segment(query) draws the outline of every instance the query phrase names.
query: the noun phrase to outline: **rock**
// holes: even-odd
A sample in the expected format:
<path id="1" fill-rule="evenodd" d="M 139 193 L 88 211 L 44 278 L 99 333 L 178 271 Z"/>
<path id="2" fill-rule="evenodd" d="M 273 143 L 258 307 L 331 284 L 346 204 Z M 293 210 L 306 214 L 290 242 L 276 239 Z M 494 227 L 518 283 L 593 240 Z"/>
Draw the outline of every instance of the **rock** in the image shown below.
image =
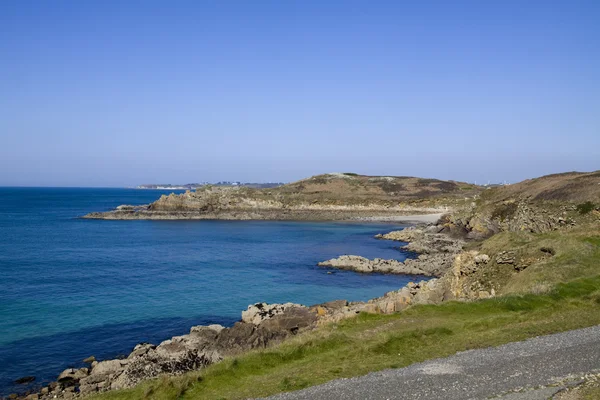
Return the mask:
<path id="1" fill-rule="evenodd" d="M 70 368 L 63 371 L 58 377 L 57 381 L 64 386 L 71 386 L 78 382 L 79 380 L 88 376 L 88 369 L 86 368 L 76 369 Z"/>
<path id="2" fill-rule="evenodd" d="M 127 358 L 129 359 L 137 357 L 146 354 L 151 350 L 156 348 L 156 346 L 148 343 L 141 343 L 137 345 L 136 345 L 133 350 L 129 355 Z"/>
<path id="3" fill-rule="evenodd" d="M 47 387 L 43 387 L 40 391 L 41 394 L 43 395 L 47 395 L 49 392 L 49 388 Z"/>
<path id="4" fill-rule="evenodd" d="M 304 307 L 304 306 L 297 304 L 289 303 L 281 304 L 277 304 L 258 303 L 248 306 L 247 310 L 242 312 L 242 321 L 248 323 L 257 325 L 264 321 L 273 317 L 276 315 L 282 314 L 291 308 Z"/>
<path id="5" fill-rule="evenodd" d="M 94 362 L 95 360 L 96 362 L 96 358 L 92 355 L 93 356 L 88 357 L 83 360 L 84 363 L 88 363 L 90 364 Z"/>
<path id="6" fill-rule="evenodd" d="M 376 272 L 383 273 L 406 274 L 423 275 L 427 276 L 432 275 L 427 271 L 419 268 L 409 263 L 405 263 L 395 260 L 389 260 L 378 258 L 371 260 L 360 256 L 352 255 L 343 255 L 343 256 L 318 263 L 319 266 L 350 270 L 363 273 L 367 273 Z"/>
<path id="7" fill-rule="evenodd" d="M 15 384 L 27 384 L 32 382 L 35 381 L 36 378 L 33 376 L 25 376 L 20 378 L 19 378 L 14 381 Z"/>
<path id="8" fill-rule="evenodd" d="M 314 312 L 305 307 L 293 307 L 288 309 L 283 313 L 261 322 L 260 327 L 266 329 L 276 332 L 281 332 L 279 331 L 287 332 L 294 334 L 298 333 L 301 329 L 311 326 L 316 322 L 317 317 Z"/>
<path id="9" fill-rule="evenodd" d="M 485 254 L 479 254 L 474 259 L 476 264 L 486 264 L 488 263 L 490 259 L 489 255 Z"/>
<path id="10" fill-rule="evenodd" d="M 501 264 L 515 264 L 516 262 L 516 252 L 514 251 L 501 251 L 503 252 L 499 252 L 496 256 L 496 263 Z"/>
<path id="11" fill-rule="evenodd" d="M 116 359 L 114 360 L 108 360 L 99 362 L 92 370 L 90 375 L 104 375 L 113 374 L 121 371 L 124 369 L 124 365 L 126 365 L 125 360 L 120 360 Z"/>

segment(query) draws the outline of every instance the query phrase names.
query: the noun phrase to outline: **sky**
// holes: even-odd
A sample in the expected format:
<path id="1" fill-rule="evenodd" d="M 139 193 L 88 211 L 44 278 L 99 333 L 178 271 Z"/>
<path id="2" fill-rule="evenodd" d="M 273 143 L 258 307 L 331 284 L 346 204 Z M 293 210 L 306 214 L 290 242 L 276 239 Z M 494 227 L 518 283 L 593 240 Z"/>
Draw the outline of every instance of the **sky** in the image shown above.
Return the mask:
<path id="1" fill-rule="evenodd" d="M 320 173 L 335 172 L 426 177 L 483 183 L 504 181 L 513 182 L 550 173 L 600 170 L 600 1 L 511 1 L 366 1 L 223 0 L 179 1 L 6 0 L 0 2 L 0 186 L 129 186 L 146 183 L 181 183 L 229 180 L 252 182 L 292 181 Z"/>

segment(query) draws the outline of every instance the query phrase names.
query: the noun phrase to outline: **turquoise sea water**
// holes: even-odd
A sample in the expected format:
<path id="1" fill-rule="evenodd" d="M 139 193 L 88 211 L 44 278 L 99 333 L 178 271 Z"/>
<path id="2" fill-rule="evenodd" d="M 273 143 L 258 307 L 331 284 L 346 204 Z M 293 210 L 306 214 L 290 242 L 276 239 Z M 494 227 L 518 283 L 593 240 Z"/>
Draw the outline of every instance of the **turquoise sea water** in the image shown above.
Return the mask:
<path id="1" fill-rule="evenodd" d="M 373 240 L 373 235 L 402 227 L 398 225 L 381 224 L 241 221 L 113 221 L 85 220 L 76 218 L 91 211 L 108 210 L 120 204 L 143 204 L 156 200 L 164 191 L 126 189 L 0 188 L 0 396 L 28 388 L 12 384 L 15 379 L 27 375 L 36 376 L 35 386 L 53 379 L 66 367 L 82 365 L 81 360 L 90 355 L 105 359 L 128 353 L 136 343 L 147 341 L 157 343 L 174 335 L 186 334 L 192 325 L 218 323 L 229 325 L 240 319 L 241 311 L 254 302 L 296 302 L 308 305 L 336 299 L 365 300 L 399 288 L 414 277 L 386 275 L 364 275 L 340 270 L 328 275 L 327 270 L 316 266 L 317 262 L 344 254 L 356 254 L 368 257 L 405 259 L 406 255 L 398 250 L 399 242 Z"/>

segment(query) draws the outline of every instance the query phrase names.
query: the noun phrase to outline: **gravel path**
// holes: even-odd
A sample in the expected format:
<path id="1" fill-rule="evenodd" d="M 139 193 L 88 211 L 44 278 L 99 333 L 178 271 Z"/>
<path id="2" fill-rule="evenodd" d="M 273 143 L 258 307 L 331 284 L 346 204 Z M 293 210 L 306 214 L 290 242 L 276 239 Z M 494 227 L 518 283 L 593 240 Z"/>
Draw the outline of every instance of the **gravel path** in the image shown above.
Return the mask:
<path id="1" fill-rule="evenodd" d="M 600 368 L 600 325 L 592 327 L 512 343 L 497 347 L 462 352 L 446 358 L 433 360 L 400 369 L 383 371 L 356 378 L 337 380 L 300 391 L 282 394 L 269 398 L 274 400 L 325 399 L 329 400 L 364 399 L 413 399 L 426 400 L 435 399 L 454 400 L 498 398 L 505 400 L 546 400 L 565 387 L 581 380 L 581 376 L 587 373 L 597 373 Z"/>

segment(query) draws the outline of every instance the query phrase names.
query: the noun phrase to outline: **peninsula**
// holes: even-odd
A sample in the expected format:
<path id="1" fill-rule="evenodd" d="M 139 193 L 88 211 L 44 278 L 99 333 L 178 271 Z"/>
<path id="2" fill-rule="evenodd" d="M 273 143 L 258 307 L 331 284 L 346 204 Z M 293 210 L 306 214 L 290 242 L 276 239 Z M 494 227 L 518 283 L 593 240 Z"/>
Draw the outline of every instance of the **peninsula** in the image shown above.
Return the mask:
<path id="1" fill-rule="evenodd" d="M 137 219 L 215 219 L 238 220 L 345 220 L 367 218 L 386 218 L 416 214 L 429 214 L 442 213 L 473 199 L 485 188 L 476 185 L 460 182 L 408 177 L 378 176 L 367 176 L 350 173 L 333 173 L 315 176 L 278 187 L 260 189 L 242 186 L 225 186 L 205 185 L 181 194 L 164 195 L 151 204 L 138 206 L 122 205 L 113 210 L 88 214 L 83 218 L 120 220 Z"/>

